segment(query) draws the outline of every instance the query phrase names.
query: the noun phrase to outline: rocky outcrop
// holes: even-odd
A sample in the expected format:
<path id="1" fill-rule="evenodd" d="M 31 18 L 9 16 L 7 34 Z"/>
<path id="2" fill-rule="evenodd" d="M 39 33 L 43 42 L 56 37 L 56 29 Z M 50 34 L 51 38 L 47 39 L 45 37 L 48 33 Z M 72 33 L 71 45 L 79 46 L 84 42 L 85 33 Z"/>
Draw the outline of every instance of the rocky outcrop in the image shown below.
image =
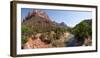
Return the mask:
<path id="1" fill-rule="evenodd" d="M 39 48 L 49 48 L 53 46 L 50 44 L 48 44 L 43 41 L 39 38 L 41 35 L 42 34 L 37 34 L 36 37 L 31 37 L 27 39 L 28 41 L 24 44 L 22 48 L 24 49 L 28 49 Z"/>
<path id="2" fill-rule="evenodd" d="M 41 10 L 33 10 L 33 14 L 34 12 L 36 17 L 37 16 L 47 19 L 49 19 L 49 18 L 46 12 L 45 12 Z"/>
<path id="3" fill-rule="evenodd" d="M 92 44 L 92 38 L 89 36 L 88 36 L 83 39 L 85 39 L 84 42 L 83 46 L 91 46 Z"/>
<path id="4" fill-rule="evenodd" d="M 47 20 L 49 19 L 49 17 L 45 11 L 41 10 L 32 10 L 34 11 L 27 13 L 29 14 L 25 17 L 24 21 L 29 19 L 35 16 L 40 17 Z"/>

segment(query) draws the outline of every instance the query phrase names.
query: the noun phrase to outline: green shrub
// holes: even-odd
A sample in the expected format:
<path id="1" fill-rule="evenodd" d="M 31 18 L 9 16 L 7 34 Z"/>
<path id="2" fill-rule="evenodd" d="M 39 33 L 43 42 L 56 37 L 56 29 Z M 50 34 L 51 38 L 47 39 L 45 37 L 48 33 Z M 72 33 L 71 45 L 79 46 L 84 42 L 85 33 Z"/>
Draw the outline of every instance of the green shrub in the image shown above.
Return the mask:
<path id="1" fill-rule="evenodd" d="M 22 35 L 21 40 L 22 42 L 21 43 L 23 44 L 27 42 L 27 37 Z"/>
<path id="2" fill-rule="evenodd" d="M 82 22 L 84 23 L 81 23 L 78 25 L 73 29 L 73 33 L 78 36 L 83 37 L 92 35 L 92 27 L 86 23 Z"/>

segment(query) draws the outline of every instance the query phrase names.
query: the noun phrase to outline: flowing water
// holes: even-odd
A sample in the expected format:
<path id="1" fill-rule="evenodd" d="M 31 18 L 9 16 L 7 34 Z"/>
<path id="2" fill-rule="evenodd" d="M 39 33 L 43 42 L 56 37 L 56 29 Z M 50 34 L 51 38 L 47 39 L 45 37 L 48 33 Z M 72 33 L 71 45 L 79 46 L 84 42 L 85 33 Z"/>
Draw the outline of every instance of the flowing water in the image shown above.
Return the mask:
<path id="1" fill-rule="evenodd" d="M 66 41 L 66 47 L 72 47 L 76 46 L 77 41 L 74 35 L 73 34 L 69 34 L 71 35 L 67 38 L 69 39 L 67 43 Z"/>

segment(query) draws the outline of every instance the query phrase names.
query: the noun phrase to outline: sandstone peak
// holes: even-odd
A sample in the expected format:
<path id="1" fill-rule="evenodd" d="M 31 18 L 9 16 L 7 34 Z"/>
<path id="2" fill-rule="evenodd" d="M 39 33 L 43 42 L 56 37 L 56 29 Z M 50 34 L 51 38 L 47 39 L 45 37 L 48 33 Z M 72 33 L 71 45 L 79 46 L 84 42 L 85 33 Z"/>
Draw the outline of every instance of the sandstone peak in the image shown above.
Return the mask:
<path id="1" fill-rule="evenodd" d="M 45 19 L 49 19 L 49 17 L 46 12 L 42 10 L 36 9 L 37 10 L 33 10 L 31 13 L 30 11 L 26 17 L 26 19 L 28 19 L 34 16 L 37 16 Z"/>

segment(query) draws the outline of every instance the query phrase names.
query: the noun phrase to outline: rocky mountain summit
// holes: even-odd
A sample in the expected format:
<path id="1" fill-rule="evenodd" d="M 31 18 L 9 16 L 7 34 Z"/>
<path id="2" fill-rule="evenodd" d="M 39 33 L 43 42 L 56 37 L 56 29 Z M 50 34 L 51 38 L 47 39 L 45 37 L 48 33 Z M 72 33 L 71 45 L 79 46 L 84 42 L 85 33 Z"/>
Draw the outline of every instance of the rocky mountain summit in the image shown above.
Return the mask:
<path id="1" fill-rule="evenodd" d="M 49 19 L 49 17 L 45 11 L 39 10 L 33 10 L 33 11 L 28 13 L 28 14 L 25 18 L 24 20 L 23 18 L 24 21 L 29 19 L 35 16 L 40 17 L 44 19 Z"/>

